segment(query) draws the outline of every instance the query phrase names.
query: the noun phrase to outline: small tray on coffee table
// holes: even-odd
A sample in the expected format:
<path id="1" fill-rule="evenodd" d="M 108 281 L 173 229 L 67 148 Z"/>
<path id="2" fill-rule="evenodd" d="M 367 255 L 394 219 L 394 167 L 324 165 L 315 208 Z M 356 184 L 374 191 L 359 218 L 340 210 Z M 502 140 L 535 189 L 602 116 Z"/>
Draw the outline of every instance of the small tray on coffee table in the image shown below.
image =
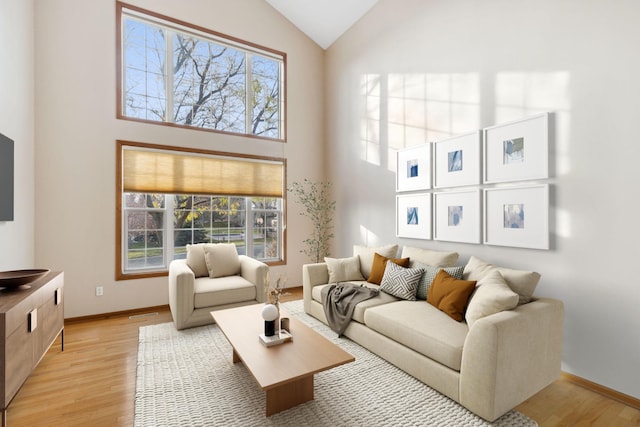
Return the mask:
<path id="1" fill-rule="evenodd" d="M 260 342 L 265 346 L 269 347 L 287 342 L 292 341 L 293 337 L 290 333 L 285 330 L 280 330 L 272 336 L 267 336 L 263 333 L 259 335 Z"/>

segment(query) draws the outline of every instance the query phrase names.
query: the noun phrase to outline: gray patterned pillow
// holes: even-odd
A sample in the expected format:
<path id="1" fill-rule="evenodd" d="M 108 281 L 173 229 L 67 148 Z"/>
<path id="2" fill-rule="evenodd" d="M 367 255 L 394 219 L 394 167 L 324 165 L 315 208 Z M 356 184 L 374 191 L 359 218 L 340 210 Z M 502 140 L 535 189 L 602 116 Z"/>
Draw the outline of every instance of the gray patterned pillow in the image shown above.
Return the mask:
<path id="1" fill-rule="evenodd" d="M 420 268 L 407 268 L 399 266 L 388 260 L 381 283 L 380 290 L 392 295 L 406 300 L 415 301 L 416 299 L 416 291 L 421 277 L 422 277 L 424 270 Z"/>
<path id="2" fill-rule="evenodd" d="M 426 301 L 428 290 L 436 275 L 440 270 L 444 270 L 451 276 L 456 279 L 462 279 L 464 268 L 464 266 L 459 266 L 442 268 L 429 265 L 418 262 L 417 261 L 413 267 L 425 270 L 418 284 L 416 299 Z"/>

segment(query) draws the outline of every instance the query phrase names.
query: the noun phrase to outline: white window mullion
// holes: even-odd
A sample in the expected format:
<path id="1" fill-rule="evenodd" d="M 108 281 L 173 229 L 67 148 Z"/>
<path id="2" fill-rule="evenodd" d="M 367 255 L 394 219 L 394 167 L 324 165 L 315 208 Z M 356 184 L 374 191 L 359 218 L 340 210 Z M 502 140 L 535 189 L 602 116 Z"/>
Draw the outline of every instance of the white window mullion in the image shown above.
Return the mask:
<path id="1" fill-rule="evenodd" d="M 245 199 L 245 229 L 246 255 L 252 257 L 253 257 L 253 210 L 250 196 Z"/>
<path id="2" fill-rule="evenodd" d="M 175 258 L 174 249 L 174 222 L 173 220 L 174 216 L 175 196 L 168 193 L 165 197 L 165 204 L 164 227 L 165 234 L 164 239 L 164 243 L 165 265 L 168 268 L 169 263 Z"/>
<path id="3" fill-rule="evenodd" d="M 174 89 L 173 91 L 174 84 L 173 61 L 173 32 L 165 29 L 165 44 L 166 48 L 165 57 L 165 84 L 166 102 L 165 109 L 166 113 L 165 122 L 172 123 L 174 122 L 174 114 L 173 110 L 174 98 Z"/>
<path id="4" fill-rule="evenodd" d="M 122 193 L 121 197 L 122 215 L 123 220 L 122 221 L 122 237 L 121 264 L 121 269 L 124 274 L 128 269 L 128 256 L 129 238 L 128 240 L 129 232 L 129 225 L 128 216 L 129 210 L 126 203 L 126 193 Z"/>
<path id="5" fill-rule="evenodd" d="M 278 77 L 279 78 L 278 97 L 278 105 L 279 109 L 278 114 L 279 119 L 278 132 L 278 138 L 283 139 L 285 138 L 285 102 L 286 96 L 285 91 L 286 89 L 284 79 L 284 63 L 280 62 Z"/>
<path id="6" fill-rule="evenodd" d="M 252 134 L 252 120 L 253 110 L 252 105 L 253 95 L 252 72 L 252 64 L 251 55 L 245 52 L 245 86 L 246 90 L 245 111 L 245 134 Z"/>

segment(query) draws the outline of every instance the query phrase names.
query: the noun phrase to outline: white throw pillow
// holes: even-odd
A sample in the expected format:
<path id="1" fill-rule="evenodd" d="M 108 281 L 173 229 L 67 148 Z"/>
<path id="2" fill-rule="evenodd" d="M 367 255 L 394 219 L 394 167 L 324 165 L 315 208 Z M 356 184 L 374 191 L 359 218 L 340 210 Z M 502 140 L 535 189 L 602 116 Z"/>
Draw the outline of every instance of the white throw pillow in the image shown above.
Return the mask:
<path id="1" fill-rule="evenodd" d="M 513 309 L 518 305 L 519 295 L 512 290 L 502 276 L 498 269 L 495 268 L 490 271 L 481 279 L 477 282 L 477 286 L 469 301 L 465 315 L 468 326 L 470 327 L 478 320 L 482 318 L 499 312 Z"/>
<path id="2" fill-rule="evenodd" d="M 208 277 L 209 274 L 205 260 L 204 248 L 205 244 L 202 243 L 198 244 L 186 244 L 187 253 L 186 262 L 193 272 L 196 278 L 203 277 Z"/>
<path id="3" fill-rule="evenodd" d="M 455 266 L 459 256 L 457 252 L 452 252 L 436 251 L 413 247 L 408 246 L 404 246 L 402 252 L 401 258 L 410 258 L 410 267 L 414 267 L 416 262 L 421 262 L 421 263 L 437 267 L 451 267 Z"/>
<path id="4" fill-rule="evenodd" d="M 340 259 L 325 257 L 324 260 L 327 265 L 329 274 L 329 283 L 335 283 L 347 281 L 356 281 L 365 280 L 365 279 L 360 271 L 360 264 L 358 256 L 347 258 L 340 258 Z"/>
<path id="5" fill-rule="evenodd" d="M 374 258 L 374 254 L 377 253 L 387 258 L 396 258 L 398 247 L 398 245 L 391 245 L 376 247 L 370 247 L 354 245 L 353 250 L 353 255 L 359 257 L 360 263 L 360 270 L 363 276 L 367 279 L 370 276 Z"/>
<path id="6" fill-rule="evenodd" d="M 219 243 L 221 244 L 209 244 L 204 246 L 205 261 L 209 273 L 209 277 L 213 278 L 231 276 L 240 274 L 240 262 L 237 251 L 236 246 L 233 244 Z"/>
<path id="7" fill-rule="evenodd" d="M 412 301 L 416 301 L 416 293 L 420 279 L 425 270 L 418 268 L 407 268 L 397 265 L 391 261 L 387 261 L 386 267 L 381 281 L 380 290 L 391 295 L 407 300 Z"/>
<path id="8" fill-rule="evenodd" d="M 463 280 L 474 280 L 479 281 L 496 267 L 510 288 L 519 295 L 519 304 L 524 304 L 530 302 L 536 287 L 541 277 L 539 273 L 530 271 L 517 270 L 494 266 L 472 255 L 464 269 Z"/>

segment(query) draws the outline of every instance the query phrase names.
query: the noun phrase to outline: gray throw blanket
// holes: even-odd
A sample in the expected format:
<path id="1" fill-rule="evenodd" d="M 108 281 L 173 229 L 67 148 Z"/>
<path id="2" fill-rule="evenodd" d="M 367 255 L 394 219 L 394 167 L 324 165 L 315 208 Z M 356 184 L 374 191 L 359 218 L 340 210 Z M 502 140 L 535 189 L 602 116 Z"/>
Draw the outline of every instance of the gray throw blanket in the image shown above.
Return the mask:
<path id="1" fill-rule="evenodd" d="M 378 295 L 379 290 L 352 283 L 337 283 L 323 288 L 321 294 L 324 311 L 329 327 L 340 336 L 341 336 L 349 323 L 351 319 L 356 305 L 361 302 Z"/>

